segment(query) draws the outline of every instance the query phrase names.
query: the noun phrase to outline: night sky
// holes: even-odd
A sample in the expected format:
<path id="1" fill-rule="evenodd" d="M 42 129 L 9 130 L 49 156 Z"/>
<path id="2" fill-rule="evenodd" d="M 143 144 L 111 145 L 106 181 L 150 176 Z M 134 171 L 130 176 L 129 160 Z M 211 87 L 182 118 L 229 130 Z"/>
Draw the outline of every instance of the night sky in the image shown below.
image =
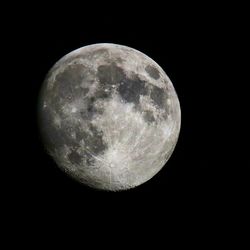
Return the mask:
<path id="1" fill-rule="evenodd" d="M 37 228 L 41 224 L 50 228 L 50 223 L 59 225 L 68 222 L 80 225 L 83 231 L 87 228 L 104 230 L 108 225 L 116 231 L 119 224 L 130 225 L 135 231 L 139 224 L 152 229 L 160 225 L 179 225 L 188 231 L 189 225 L 194 225 L 198 228 L 227 223 L 225 218 L 226 208 L 225 202 L 232 196 L 235 188 L 230 185 L 236 181 L 227 177 L 229 170 L 226 161 L 231 153 L 225 149 L 230 147 L 228 138 L 229 132 L 223 121 L 230 107 L 224 99 L 227 94 L 229 83 L 225 76 L 228 72 L 223 61 L 229 61 L 228 51 L 231 26 L 221 16 L 222 10 L 214 8 L 208 9 L 202 6 L 199 11 L 186 12 L 185 6 L 174 13 L 166 7 L 155 5 L 146 12 L 130 7 L 121 11 L 94 12 L 91 7 L 86 9 L 75 6 L 68 6 L 71 16 L 67 15 L 67 11 L 52 12 L 45 6 L 39 11 L 39 6 L 33 6 L 33 11 L 28 11 L 19 16 L 9 30 L 10 43 L 15 53 L 15 58 L 20 64 L 13 75 L 15 87 L 14 98 L 19 103 L 12 106 L 18 126 L 13 132 L 16 137 L 18 151 L 15 155 L 11 154 L 11 181 L 5 187 L 11 192 L 8 198 L 13 205 L 11 210 L 21 226 L 26 223 L 32 228 Z M 83 46 L 102 42 L 109 42 L 129 46 L 143 52 L 157 62 L 169 76 L 177 92 L 181 106 L 182 118 L 180 136 L 174 152 L 164 168 L 148 182 L 134 189 L 117 193 L 97 191 L 81 185 L 62 173 L 43 149 L 39 136 L 36 117 L 38 93 L 46 74 L 56 61 L 69 52 Z M 72 13 L 76 8 L 78 13 Z"/>

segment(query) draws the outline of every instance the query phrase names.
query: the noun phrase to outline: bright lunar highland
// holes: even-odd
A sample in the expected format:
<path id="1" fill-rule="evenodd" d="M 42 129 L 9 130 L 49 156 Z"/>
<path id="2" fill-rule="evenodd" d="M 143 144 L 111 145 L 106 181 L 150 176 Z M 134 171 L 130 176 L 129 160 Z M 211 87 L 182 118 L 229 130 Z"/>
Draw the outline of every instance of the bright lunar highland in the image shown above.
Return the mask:
<path id="1" fill-rule="evenodd" d="M 169 78 L 160 66 L 150 58 L 137 50 L 121 45 L 104 43 L 86 46 L 67 54 L 56 63 L 49 72 L 42 86 L 39 98 L 38 110 L 39 124 L 45 148 L 62 170 L 79 182 L 96 189 L 116 191 L 129 189 L 137 186 L 151 179 L 166 163 L 174 150 L 179 135 L 181 120 L 180 104 L 174 88 Z"/>

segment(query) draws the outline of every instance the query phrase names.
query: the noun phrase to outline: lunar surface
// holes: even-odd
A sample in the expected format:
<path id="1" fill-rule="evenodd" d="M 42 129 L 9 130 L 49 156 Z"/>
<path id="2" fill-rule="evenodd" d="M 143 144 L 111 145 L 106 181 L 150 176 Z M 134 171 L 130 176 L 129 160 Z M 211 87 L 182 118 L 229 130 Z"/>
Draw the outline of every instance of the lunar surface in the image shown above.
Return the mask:
<path id="1" fill-rule="evenodd" d="M 160 66 L 145 54 L 126 46 L 105 43 L 86 46 L 69 53 L 58 61 L 49 72 L 42 86 L 38 105 L 39 123 L 44 144 L 48 152 L 62 170 L 79 182 L 96 189 L 116 191 L 129 189 L 137 186 L 149 180 L 165 165 L 172 153 L 177 142 L 181 123 L 181 114 L 179 101 L 174 88 L 169 78 Z"/>

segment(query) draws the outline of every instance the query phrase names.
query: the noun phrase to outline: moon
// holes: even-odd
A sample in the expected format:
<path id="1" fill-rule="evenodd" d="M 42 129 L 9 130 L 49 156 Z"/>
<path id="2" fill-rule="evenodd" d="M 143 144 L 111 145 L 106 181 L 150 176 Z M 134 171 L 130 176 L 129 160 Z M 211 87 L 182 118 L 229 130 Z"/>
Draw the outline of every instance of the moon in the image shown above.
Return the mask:
<path id="1" fill-rule="evenodd" d="M 115 191 L 125 190 L 136 187 L 149 180 L 163 168 L 173 152 L 179 136 L 181 121 L 181 113 L 179 101 L 176 92 L 170 79 L 158 64 L 140 51 L 121 45 L 104 43 L 86 46 L 75 50 L 61 58 L 49 71 L 41 88 L 38 105 L 39 126 L 45 148 L 52 157 L 60 169 L 79 182 L 93 188 L 102 190 Z"/>

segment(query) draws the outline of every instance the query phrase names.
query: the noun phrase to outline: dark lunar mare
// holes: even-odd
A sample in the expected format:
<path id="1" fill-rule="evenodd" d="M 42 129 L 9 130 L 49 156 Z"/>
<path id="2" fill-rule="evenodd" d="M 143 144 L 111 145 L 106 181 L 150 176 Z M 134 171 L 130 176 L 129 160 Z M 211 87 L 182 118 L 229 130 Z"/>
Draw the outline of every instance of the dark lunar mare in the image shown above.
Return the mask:
<path id="1" fill-rule="evenodd" d="M 150 96 L 153 101 L 159 108 L 163 109 L 167 108 L 166 107 L 165 103 L 166 105 L 167 94 L 160 88 L 156 86 L 154 86 L 151 91 Z"/>
<path id="2" fill-rule="evenodd" d="M 101 110 L 97 110 L 94 105 L 96 100 L 102 98 L 106 98 L 106 91 L 98 90 L 94 97 L 85 97 L 89 90 L 84 87 L 79 87 L 82 82 L 88 83 L 89 79 L 86 78 L 86 69 L 83 65 L 75 64 L 73 65 L 69 65 L 63 72 L 58 74 L 56 77 L 51 90 L 46 89 L 47 87 L 48 81 L 51 74 L 48 75 L 45 81 L 47 83 L 42 89 L 40 95 L 38 118 L 39 127 L 44 143 L 47 147 L 48 152 L 53 155 L 56 151 L 61 149 L 66 146 L 71 150 L 67 157 L 70 162 L 76 165 L 80 164 L 82 160 L 85 160 L 87 165 L 92 165 L 94 161 L 92 154 L 97 155 L 103 153 L 107 147 L 102 138 L 103 134 L 95 126 L 90 123 L 94 115 L 101 112 Z M 76 117 L 80 117 L 87 126 L 90 132 L 80 130 L 80 124 L 76 124 L 71 121 L 67 115 L 63 113 L 62 106 L 80 98 L 84 98 L 86 106 L 84 106 L 81 110 L 77 110 Z M 77 150 L 81 147 L 80 141 L 84 139 L 84 143 L 90 147 L 80 155 Z M 54 122 L 54 115 L 55 111 L 60 118 L 60 126 L 57 126 Z M 42 108 L 44 100 L 48 103 L 48 107 Z M 74 138 L 70 135 L 75 132 L 76 138 Z M 44 94 L 46 90 L 46 99 Z"/>
<path id="3" fill-rule="evenodd" d="M 168 96 L 164 90 L 152 84 L 147 83 L 143 80 L 136 74 L 131 72 L 130 77 L 126 76 L 122 68 L 118 67 L 116 63 L 112 62 L 112 63 L 99 66 L 97 74 L 100 84 L 99 92 L 97 92 L 97 98 L 109 98 L 112 92 L 112 85 L 115 85 L 119 94 L 124 101 L 128 103 L 133 103 L 135 104 L 134 108 L 138 111 L 142 111 L 139 105 L 140 95 L 149 95 L 153 101 L 156 106 L 162 110 L 167 113 L 166 108 L 166 101 Z M 160 77 L 160 73 L 154 66 L 148 65 L 145 69 L 152 78 L 157 79 Z M 146 122 L 151 123 L 156 121 L 151 110 L 144 111 L 143 116 Z M 150 88 L 148 87 L 150 84 Z M 104 91 L 106 88 L 106 92 Z"/>
<path id="4" fill-rule="evenodd" d="M 121 83 L 125 77 L 125 73 L 123 72 L 122 68 L 118 67 L 113 61 L 112 63 L 98 66 L 98 70 L 97 75 L 102 86 L 108 87 L 111 85 L 115 85 Z"/>
<path id="5" fill-rule="evenodd" d="M 97 75 L 99 79 L 101 89 L 106 89 L 107 93 L 112 93 L 112 87 L 114 86 L 116 87 L 118 92 L 122 98 L 125 102 L 132 102 L 136 104 L 136 106 L 139 102 L 139 95 L 145 95 L 149 92 L 148 91 L 147 87 L 145 86 L 145 82 L 140 79 L 136 74 L 133 74 L 131 78 L 127 77 L 123 70 L 123 69 L 118 66 L 113 62 L 112 63 L 98 66 L 98 70 Z M 108 98 L 110 94 L 106 94 Z"/>
<path id="6" fill-rule="evenodd" d="M 137 75 L 133 74 L 131 78 L 126 77 L 126 78 L 123 79 L 123 84 L 120 84 L 118 88 L 118 91 L 123 100 L 125 100 L 125 102 L 131 102 L 135 104 L 135 108 L 139 103 L 140 95 L 147 95 L 148 93 L 148 89 L 145 84 L 145 81 L 141 80 Z"/>
<path id="7" fill-rule="evenodd" d="M 53 88 L 46 93 L 50 106 L 39 111 L 40 117 L 39 122 L 41 131 L 49 152 L 53 154 L 55 150 L 67 146 L 71 150 L 67 157 L 70 162 L 75 165 L 79 165 L 82 161 L 86 161 L 86 164 L 92 165 L 94 161 L 92 154 L 99 155 L 103 153 L 108 147 L 103 140 L 103 133 L 90 123 L 96 113 L 102 114 L 103 110 L 95 106 L 97 100 L 110 98 L 115 89 L 123 100 L 128 103 L 134 103 L 134 108 L 138 111 L 142 111 L 139 103 L 140 95 L 149 95 L 157 107 L 164 110 L 166 109 L 165 103 L 167 96 L 165 92 L 158 87 L 144 81 L 136 74 L 131 72 L 129 78 L 125 73 L 122 68 L 118 66 L 114 61 L 107 64 L 99 66 L 97 70 L 97 76 L 99 80 L 99 86 L 93 96 L 86 96 L 89 91 L 87 86 L 92 80 L 87 77 L 87 72 L 89 69 L 82 65 L 77 63 L 70 65 L 62 72 L 57 75 L 53 84 Z M 79 116 L 88 126 L 90 132 L 86 131 L 81 131 L 78 124 L 74 124 L 67 119 L 61 108 L 65 104 L 80 98 L 84 98 L 85 102 L 85 107 L 77 111 Z M 159 79 L 159 72 L 153 66 L 147 66 L 145 70 L 153 79 Z M 152 111 L 147 110 L 143 112 L 143 117 L 147 123 L 151 123 L 155 121 Z M 53 110 L 59 115 L 61 120 L 61 126 L 59 127 L 54 124 L 54 117 Z M 88 147 L 81 156 L 78 151 L 82 139 Z M 86 87 L 80 87 L 82 82 L 86 82 Z M 71 135 L 72 131 L 76 136 L 75 140 Z M 51 77 L 51 72 L 48 73 L 47 80 Z M 43 96 L 44 88 L 40 96 Z M 101 53 L 106 53 L 105 50 Z"/>

